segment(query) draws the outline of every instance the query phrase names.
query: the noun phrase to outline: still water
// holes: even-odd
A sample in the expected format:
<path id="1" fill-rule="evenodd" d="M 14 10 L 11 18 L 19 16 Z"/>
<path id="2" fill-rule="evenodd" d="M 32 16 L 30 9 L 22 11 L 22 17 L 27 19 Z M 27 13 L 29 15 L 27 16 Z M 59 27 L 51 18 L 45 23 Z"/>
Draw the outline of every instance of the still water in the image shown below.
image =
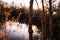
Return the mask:
<path id="1" fill-rule="evenodd" d="M 10 37 L 10 40 L 29 40 L 29 36 L 28 29 L 29 25 L 28 24 L 16 22 L 9 21 L 5 23 L 6 29 L 6 33 L 7 37 Z M 33 35 L 34 36 L 32 37 L 37 36 L 37 37 L 39 40 L 40 32 L 39 33 L 36 31 L 39 31 L 37 27 L 38 26 L 32 25 Z"/>

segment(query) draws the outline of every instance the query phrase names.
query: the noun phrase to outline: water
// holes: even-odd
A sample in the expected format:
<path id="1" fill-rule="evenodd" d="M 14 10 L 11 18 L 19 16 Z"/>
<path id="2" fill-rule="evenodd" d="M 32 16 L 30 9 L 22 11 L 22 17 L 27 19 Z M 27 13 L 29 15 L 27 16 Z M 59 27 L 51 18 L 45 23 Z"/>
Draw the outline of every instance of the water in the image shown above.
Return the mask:
<path id="1" fill-rule="evenodd" d="M 6 34 L 9 38 L 10 37 L 11 40 L 29 40 L 29 38 L 28 27 L 30 26 L 24 23 L 22 23 L 9 21 L 5 23 L 6 27 Z M 36 32 L 38 31 L 38 30 L 37 26 L 34 26 L 34 24 L 32 28 L 33 30 L 33 37 L 35 38 L 39 38 L 40 34 Z"/>

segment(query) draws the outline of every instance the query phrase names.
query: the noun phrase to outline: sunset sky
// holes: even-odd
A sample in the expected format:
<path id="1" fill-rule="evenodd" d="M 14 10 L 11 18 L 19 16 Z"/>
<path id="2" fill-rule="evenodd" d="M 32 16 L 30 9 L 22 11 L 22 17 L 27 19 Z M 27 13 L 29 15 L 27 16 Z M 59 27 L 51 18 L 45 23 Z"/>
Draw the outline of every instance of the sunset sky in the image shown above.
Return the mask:
<path id="1" fill-rule="evenodd" d="M 27 7 L 29 7 L 29 4 L 30 0 L 2 0 L 2 1 L 10 3 L 9 4 L 13 2 L 17 4 L 15 5 L 19 5 L 21 2 L 23 6 L 24 5 Z M 39 5 L 40 10 L 42 7 L 42 5 L 41 0 L 37 0 L 37 1 Z M 35 3 L 35 0 L 34 1 L 33 8 L 35 9 L 39 9 L 37 7 L 36 1 Z M 60 0 L 57 0 L 54 4 L 59 2 Z"/>
<path id="2" fill-rule="evenodd" d="M 29 4 L 30 0 L 2 0 L 2 1 L 10 3 L 9 4 L 13 2 L 17 4 L 17 5 L 21 3 L 27 7 L 29 7 Z M 36 1 L 35 3 L 35 0 L 34 1 L 33 8 L 35 9 L 39 9 L 37 7 Z M 38 0 L 39 7 L 42 8 L 42 5 L 40 0 Z"/>

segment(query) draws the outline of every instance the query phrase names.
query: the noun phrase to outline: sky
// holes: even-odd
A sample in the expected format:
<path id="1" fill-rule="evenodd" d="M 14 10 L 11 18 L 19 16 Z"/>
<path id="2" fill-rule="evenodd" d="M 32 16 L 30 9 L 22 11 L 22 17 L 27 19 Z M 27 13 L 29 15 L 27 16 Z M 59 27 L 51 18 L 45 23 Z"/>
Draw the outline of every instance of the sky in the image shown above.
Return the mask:
<path id="1" fill-rule="evenodd" d="M 25 4 L 26 7 L 29 7 L 29 4 L 30 0 L 2 0 L 2 1 L 10 3 L 9 4 L 13 2 L 17 4 L 18 6 L 18 4 L 22 3 L 23 6 Z M 33 7 L 34 9 L 38 9 L 37 6 L 37 5 L 35 1 L 36 0 L 34 0 Z M 42 4 L 40 2 L 42 1 L 38 0 L 37 1 L 38 3 L 40 8 L 42 8 Z"/>
<path id="2" fill-rule="evenodd" d="M 13 2 L 17 4 L 15 5 L 19 5 L 21 2 L 23 6 L 24 5 L 26 6 L 24 7 L 29 7 L 29 4 L 30 0 L 2 0 L 2 1 L 10 3 L 9 4 Z M 37 0 L 38 4 L 39 4 L 39 8 L 42 9 L 42 5 L 41 0 Z M 37 5 L 35 1 L 36 0 L 34 0 L 33 7 L 34 9 L 38 9 Z M 58 3 L 60 0 L 57 0 L 54 4 Z"/>

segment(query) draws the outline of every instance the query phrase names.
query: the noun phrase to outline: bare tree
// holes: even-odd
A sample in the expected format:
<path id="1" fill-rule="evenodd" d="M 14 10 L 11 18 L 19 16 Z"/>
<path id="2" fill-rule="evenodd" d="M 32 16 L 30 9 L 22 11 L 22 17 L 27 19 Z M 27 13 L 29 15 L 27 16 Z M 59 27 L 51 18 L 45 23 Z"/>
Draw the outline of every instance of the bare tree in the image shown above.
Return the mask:
<path id="1" fill-rule="evenodd" d="M 43 40 L 46 40 L 46 19 L 44 7 L 44 1 L 42 0 L 42 10 L 43 8 L 42 19 L 43 20 L 42 23 L 43 21 L 42 32 L 43 36 Z"/>
<path id="2" fill-rule="evenodd" d="M 50 40 L 52 40 L 52 0 L 49 0 L 49 9 L 50 21 Z"/>
<path id="3" fill-rule="evenodd" d="M 32 14 L 33 10 L 32 12 L 33 6 L 33 0 L 30 0 L 30 4 L 29 13 L 29 40 L 32 40 L 32 32 L 33 34 L 32 27 Z"/>

